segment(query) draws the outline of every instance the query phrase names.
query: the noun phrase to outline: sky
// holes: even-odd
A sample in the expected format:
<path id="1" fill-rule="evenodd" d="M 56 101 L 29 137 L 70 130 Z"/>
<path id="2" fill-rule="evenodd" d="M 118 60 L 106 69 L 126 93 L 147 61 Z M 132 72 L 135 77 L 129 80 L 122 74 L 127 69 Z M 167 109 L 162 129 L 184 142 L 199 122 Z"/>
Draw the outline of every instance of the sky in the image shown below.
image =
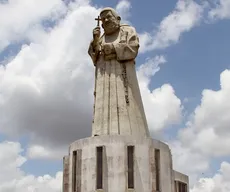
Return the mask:
<path id="1" fill-rule="evenodd" d="M 230 24 L 230 0 L 135 0 L 32 0 L 0 0 L 0 152 L 0 192 L 62 192 L 62 157 L 68 153 L 68 147 L 70 143 L 78 139 L 90 136 L 93 104 L 94 67 L 87 53 L 89 43 L 92 38 L 92 31 L 96 24 L 95 19 L 102 8 L 110 6 L 116 9 L 121 16 L 123 23 L 127 23 L 135 27 L 140 40 L 140 48 L 136 63 L 137 74 L 143 102 L 150 132 L 153 138 L 162 140 L 170 146 L 172 152 L 174 169 L 190 176 L 190 192 L 230 192 L 230 105 L 228 101 L 230 94 L 230 53 L 230 40 L 229 36 Z"/>

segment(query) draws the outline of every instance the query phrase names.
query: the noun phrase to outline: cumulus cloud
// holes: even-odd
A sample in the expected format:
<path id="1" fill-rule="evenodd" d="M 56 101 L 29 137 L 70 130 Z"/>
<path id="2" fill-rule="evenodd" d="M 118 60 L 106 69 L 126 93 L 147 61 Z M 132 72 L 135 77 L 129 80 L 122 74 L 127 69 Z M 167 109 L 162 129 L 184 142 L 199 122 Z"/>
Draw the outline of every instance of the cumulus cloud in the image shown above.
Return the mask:
<path id="1" fill-rule="evenodd" d="M 131 3 L 127 0 L 122 0 L 117 4 L 116 8 L 115 8 L 118 13 L 121 17 L 123 22 L 127 21 L 130 16 Z"/>
<path id="2" fill-rule="evenodd" d="M 183 107 L 182 107 L 180 99 L 176 96 L 173 87 L 169 84 L 165 84 L 161 86 L 161 87 L 151 91 L 149 88 L 149 85 L 153 76 L 160 70 L 160 65 L 166 62 L 165 56 L 157 56 L 146 60 L 146 63 L 143 64 L 138 68 L 137 73 L 141 92 L 144 106 L 147 120 L 148 122 L 149 128 L 151 132 L 159 131 L 165 128 L 169 125 L 179 123 L 181 119 L 182 115 L 182 111 Z"/>
<path id="3" fill-rule="evenodd" d="M 220 19 L 229 19 L 230 17 L 230 1 L 228 0 L 219 0 L 214 2 L 216 6 L 210 10 L 208 14 L 209 14 L 209 18 L 212 20 L 215 19 L 213 20 Z"/>
<path id="4" fill-rule="evenodd" d="M 175 140 L 170 142 L 169 145 L 171 149 L 173 160 L 173 165 L 174 169 L 185 174 L 189 175 L 189 182 L 191 187 L 195 184 L 202 174 L 206 172 L 210 167 L 209 161 L 208 157 L 203 155 L 203 154 L 198 151 L 194 150 L 191 148 L 184 146 L 179 140 Z"/>
<path id="5" fill-rule="evenodd" d="M 61 22 L 52 30 L 41 38 L 40 41 L 32 42 L 28 45 L 24 45 L 18 55 L 9 63 L 5 67 L 0 65 L 0 106 L 1 116 L 0 121 L 1 127 L 0 131 L 6 134 L 28 134 L 30 135 L 34 145 L 49 145 L 49 149 L 55 146 L 62 146 L 80 138 L 89 136 L 91 129 L 91 123 L 93 96 L 94 67 L 87 53 L 88 45 L 91 39 L 92 33 L 92 28 L 95 26 L 94 19 L 99 12 L 94 8 L 84 3 L 80 6 L 77 1 L 72 6 L 65 19 Z"/>
<path id="6" fill-rule="evenodd" d="M 200 22 L 202 18 L 203 6 L 196 3 L 195 1 L 191 0 L 179 0 L 176 5 L 175 9 L 166 17 L 162 20 L 157 29 L 153 34 L 151 33 L 145 32 L 140 34 L 140 38 L 141 42 L 140 51 L 143 52 L 149 51 L 155 49 L 162 49 L 167 47 L 173 44 L 178 42 L 182 34 L 189 31 Z"/>
<path id="7" fill-rule="evenodd" d="M 9 142 L 4 142 L 0 143 L 0 152 L 1 150 L 0 157 L 0 164 L 5 166 L 1 166 L 0 183 L 0 185 L 5 182 L 13 180 L 15 178 L 20 178 L 22 171 L 18 168 L 20 167 L 26 162 L 26 158 L 20 155 L 20 154 L 23 150 L 20 145 L 19 143 Z"/>
<path id="8" fill-rule="evenodd" d="M 230 134 L 229 130 L 230 118 L 230 106 L 228 101 L 230 94 L 230 87 L 229 83 L 230 79 L 230 70 L 225 70 L 220 75 L 220 90 L 215 90 L 205 89 L 202 93 L 201 103 L 195 108 L 194 112 L 191 116 L 191 118 L 186 124 L 186 128 L 179 131 L 179 140 L 170 143 L 172 150 L 175 169 L 187 173 L 190 177 L 190 181 L 192 192 L 214 192 L 218 191 L 225 192 L 229 191 L 229 178 L 227 177 L 229 169 L 229 163 L 223 162 L 219 171 L 213 177 L 207 178 L 203 177 L 200 173 L 205 173 L 209 171 L 209 164 L 214 157 L 226 157 L 230 155 L 229 145 L 230 147 L 229 138 Z M 186 166 L 191 165 L 193 166 Z"/>
<path id="9" fill-rule="evenodd" d="M 64 145 L 54 149 L 53 147 L 40 145 L 38 144 L 32 144 L 28 147 L 27 151 L 27 155 L 26 153 L 27 158 L 32 159 L 46 159 L 53 160 L 58 159 L 60 160 L 63 155 L 63 154 L 67 154 L 68 146 L 69 145 Z"/>
<path id="10" fill-rule="evenodd" d="M 198 183 L 191 189 L 191 192 L 229 192 L 230 190 L 230 166 L 229 162 L 222 162 L 221 165 L 219 172 L 214 175 L 213 177 L 207 178 L 200 178 Z"/>
<path id="11" fill-rule="evenodd" d="M 54 177 L 47 175 L 36 177 L 33 175 L 29 175 L 23 172 L 21 168 L 21 166 L 28 160 L 20 153 L 24 150 L 21 147 L 20 143 L 13 142 L 9 142 L 5 141 L 6 142 L 0 143 L 0 150 L 1 152 L 0 157 L 0 161 L 1 165 L 5 165 L 0 167 L 0 191 L 5 192 L 57 192 L 61 192 L 62 178 L 62 172 L 57 172 L 56 176 Z"/>
<path id="12" fill-rule="evenodd" d="M 24 1 L 16 0 L 11 0 L 6 3 L 0 4 L 0 11 L 1 15 L 0 20 L 0 51 L 7 47 L 11 42 L 23 40 L 29 38 L 28 34 L 39 31 L 44 31 L 39 25 L 41 25 L 41 22 L 47 19 L 50 19 L 54 21 L 66 12 L 66 8 L 62 0 L 48 0 L 50 1 L 42 0 L 37 1 L 35 0 L 22 0 Z"/>
<path id="13" fill-rule="evenodd" d="M 158 49 L 164 49 L 176 43 L 178 43 L 183 33 L 188 32 L 196 26 L 205 21 L 207 23 L 211 23 L 216 20 L 225 19 L 230 19 L 230 1 L 228 0 L 201 1 L 203 2 L 199 3 L 193 0 L 178 0 L 176 6 L 172 12 L 162 20 L 156 29 L 152 32 L 144 32 L 140 33 L 140 38 L 141 42 L 140 51 L 142 53 L 153 50 Z"/>
<path id="14" fill-rule="evenodd" d="M 229 139 L 230 133 L 229 129 L 230 119 L 230 105 L 228 101 L 230 96 L 230 87 L 229 83 L 230 79 L 230 70 L 226 70 L 221 73 L 220 78 L 220 90 L 215 91 L 213 90 L 205 89 L 202 94 L 201 105 L 197 106 L 193 114 L 192 118 L 187 124 L 187 128 L 181 130 L 180 135 L 180 139 L 187 145 L 195 149 L 200 151 L 204 154 L 211 156 L 225 156 L 230 155 L 230 148 L 229 150 L 230 143 Z"/>

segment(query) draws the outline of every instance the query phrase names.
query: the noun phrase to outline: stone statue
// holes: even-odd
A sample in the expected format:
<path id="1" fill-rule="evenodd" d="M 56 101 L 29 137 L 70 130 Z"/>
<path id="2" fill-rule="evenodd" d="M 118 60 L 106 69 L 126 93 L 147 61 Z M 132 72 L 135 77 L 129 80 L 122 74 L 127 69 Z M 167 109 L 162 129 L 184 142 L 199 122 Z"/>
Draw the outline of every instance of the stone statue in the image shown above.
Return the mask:
<path id="1" fill-rule="evenodd" d="M 114 9 L 108 7 L 103 9 L 100 13 L 100 16 L 96 19 L 98 23 L 97 27 L 93 30 L 93 39 L 90 44 L 88 52 L 95 66 L 94 115 L 92 129 L 92 135 L 112 135 L 116 134 L 123 135 L 130 135 L 148 137 L 149 133 L 141 97 L 135 69 L 135 59 L 138 53 L 139 45 L 139 39 L 135 30 L 131 25 L 120 24 L 121 18 Z M 101 20 L 104 31 L 104 34 L 101 35 L 99 23 Z"/>

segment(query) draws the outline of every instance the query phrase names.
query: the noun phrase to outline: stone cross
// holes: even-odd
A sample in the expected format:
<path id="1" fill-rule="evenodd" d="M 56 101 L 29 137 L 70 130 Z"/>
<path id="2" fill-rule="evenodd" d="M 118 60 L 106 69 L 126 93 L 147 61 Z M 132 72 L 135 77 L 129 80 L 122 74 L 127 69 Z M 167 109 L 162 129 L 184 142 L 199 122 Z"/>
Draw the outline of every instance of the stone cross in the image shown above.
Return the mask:
<path id="1" fill-rule="evenodd" d="M 97 21 L 97 25 L 99 28 L 99 23 L 101 20 L 100 16 L 99 16 L 96 18 L 94 19 Z"/>

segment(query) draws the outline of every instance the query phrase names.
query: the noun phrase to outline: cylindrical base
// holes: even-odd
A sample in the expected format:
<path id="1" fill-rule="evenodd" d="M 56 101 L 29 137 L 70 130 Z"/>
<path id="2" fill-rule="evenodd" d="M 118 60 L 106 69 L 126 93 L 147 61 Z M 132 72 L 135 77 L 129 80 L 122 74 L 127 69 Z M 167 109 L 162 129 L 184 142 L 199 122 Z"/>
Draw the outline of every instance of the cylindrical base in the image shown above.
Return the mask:
<path id="1" fill-rule="evenodd" d="M 153 191 L 172 192 L 174 189 L 174 183 L 171 154 L 169 146 L 157 140 L 149 138 L 136 138 L 129 136 L 109 135 L 111 136 L 99 136 L 78 140 L 71 144 L 69 149 L 68 180 L 68 192 L 92 192 L 96 191 L 113 192 L 125 192 L 129 191 L 142 192 L 155 192 Z"/>

